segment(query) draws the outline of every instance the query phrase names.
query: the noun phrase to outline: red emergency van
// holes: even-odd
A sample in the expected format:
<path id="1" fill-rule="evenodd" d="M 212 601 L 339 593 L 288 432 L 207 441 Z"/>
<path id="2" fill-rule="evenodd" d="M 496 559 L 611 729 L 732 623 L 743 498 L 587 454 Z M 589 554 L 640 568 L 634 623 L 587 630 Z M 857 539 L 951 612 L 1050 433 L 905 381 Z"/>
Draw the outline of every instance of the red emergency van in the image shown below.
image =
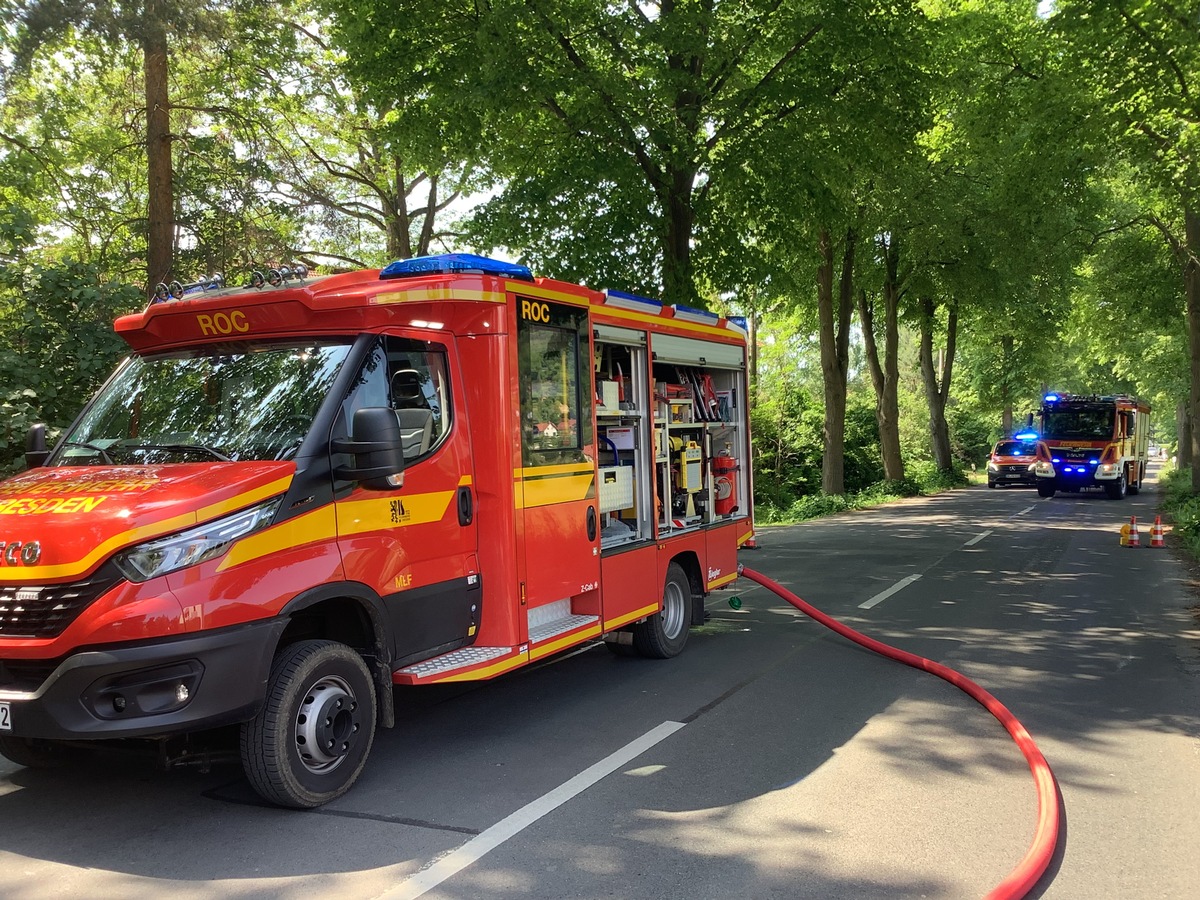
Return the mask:
<path id="1" fill-rule="evenodd" d="M 377 725 L 393 725 L 393 686 L 487 679 L 587 641 L 601 639 L 616 653 L 668 658 L 681 652 L 708 592 L 734 582 L 738 547 L 752 537 L 745 332 L 737 323 L 710 313 L 533 276 L 525 267 L 464 254 L 404 260 L 379 270 L 310 278 L 303 270 L 274 270 L 241 289 L 203 283 L 161 292 L 162 301 L 115 323 L 133 351 L 50 450 L 39 425 L 29 432 L 27 471 L 0 484 L 0 753 L 21 765 L 50 764 L 68 743 L 133 738 L 169 741 L 219 726 L 238 725 L 242 763 L 253 787 L 270 802 L 297 808 L 320 806 L 348 790 L 364 767 Z"/>

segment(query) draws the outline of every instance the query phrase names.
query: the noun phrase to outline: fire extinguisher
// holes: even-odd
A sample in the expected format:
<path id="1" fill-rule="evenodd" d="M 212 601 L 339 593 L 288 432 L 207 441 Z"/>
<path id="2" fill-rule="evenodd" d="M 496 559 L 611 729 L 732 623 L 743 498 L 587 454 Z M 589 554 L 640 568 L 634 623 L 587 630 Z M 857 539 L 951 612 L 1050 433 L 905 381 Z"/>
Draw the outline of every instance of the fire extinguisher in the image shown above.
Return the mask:
<path id="1" fill-rule="evenodd" d="M 737 488 L 736 473 L 739 468 L 737 461 L 731 456 L 731 450 L 727 444 L 724 454 L 712 458 L 712 470 L 714 478 L 715 501 L 714 506 L 716 515 L 729 515 L 737 511 Z"/>

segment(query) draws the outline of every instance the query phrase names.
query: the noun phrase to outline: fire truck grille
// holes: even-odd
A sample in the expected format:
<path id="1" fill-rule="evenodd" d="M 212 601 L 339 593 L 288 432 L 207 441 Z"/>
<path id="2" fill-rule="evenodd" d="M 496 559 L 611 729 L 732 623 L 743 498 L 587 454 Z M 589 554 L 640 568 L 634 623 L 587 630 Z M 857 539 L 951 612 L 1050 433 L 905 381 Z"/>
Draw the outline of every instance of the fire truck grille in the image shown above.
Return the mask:
<path id="1" fill-rule="evenodd" d="M 52 638 L 59 635 L 94 601 L 121 579 L 115 567 L 107 564 L 87 579 L 65 584 L 44 585 L 0 584 L 0 637 Z"/>

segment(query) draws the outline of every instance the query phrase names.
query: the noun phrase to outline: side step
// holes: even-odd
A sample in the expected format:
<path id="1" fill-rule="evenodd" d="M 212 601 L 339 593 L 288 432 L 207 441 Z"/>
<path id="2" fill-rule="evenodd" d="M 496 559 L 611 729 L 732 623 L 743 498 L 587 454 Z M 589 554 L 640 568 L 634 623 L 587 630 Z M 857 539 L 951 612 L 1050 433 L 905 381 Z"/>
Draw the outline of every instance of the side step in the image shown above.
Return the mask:
<path id="1" fill-rule="evenodd" d="M 395 684 L 416 685 L 460 681 L 486 680 L 561 650 L 599 636 L 602 630 L 599 616 L 568 614 L 547 620 L 530 615 L 529 642 L 515 647 L 472 646 L 452 651 L 405 667 L 394 672 L 392 678 Z"/>

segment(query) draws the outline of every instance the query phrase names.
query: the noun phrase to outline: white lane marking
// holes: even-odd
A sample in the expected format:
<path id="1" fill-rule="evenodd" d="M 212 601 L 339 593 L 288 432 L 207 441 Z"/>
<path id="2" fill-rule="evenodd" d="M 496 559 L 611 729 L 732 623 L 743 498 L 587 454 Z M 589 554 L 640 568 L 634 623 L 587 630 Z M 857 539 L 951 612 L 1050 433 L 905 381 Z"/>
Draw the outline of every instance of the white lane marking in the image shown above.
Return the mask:
<path id="1" fill-rule="evenodd" d="M 965 543 L 963 546 L 973 546 L 992 534 L 993 530 L 986 530 Z"/>
<path id="2" fill-rule="evenodd" d="M 1035 509 L 1035 505 L 1032 505 L 1025 508 L 1014 514 L 1014 517 L 1017 516 L 1023 515 Z"/>
<path id="3" fill-rule="evenodd" d="M 869 609 L 901 590 L 908 585 L 918 580 L 922 576 L 919 574 L 915 574 L 906 577 L 886 590 L 876 595 L 863 603 L 859 604 L 859 608 L 864 609 Z"/>
<path id="4" fill-rule="evenodd" d="M 427 868 L 415 873 L 391 890 L 381 895 L 377 900 L 414 900 L 464 869 L 527 827 L 641 754 L 684 727 L 684 723 L 667 721 L 581 772 L 553 790 L 516 811 L 441 858 Z"/>

